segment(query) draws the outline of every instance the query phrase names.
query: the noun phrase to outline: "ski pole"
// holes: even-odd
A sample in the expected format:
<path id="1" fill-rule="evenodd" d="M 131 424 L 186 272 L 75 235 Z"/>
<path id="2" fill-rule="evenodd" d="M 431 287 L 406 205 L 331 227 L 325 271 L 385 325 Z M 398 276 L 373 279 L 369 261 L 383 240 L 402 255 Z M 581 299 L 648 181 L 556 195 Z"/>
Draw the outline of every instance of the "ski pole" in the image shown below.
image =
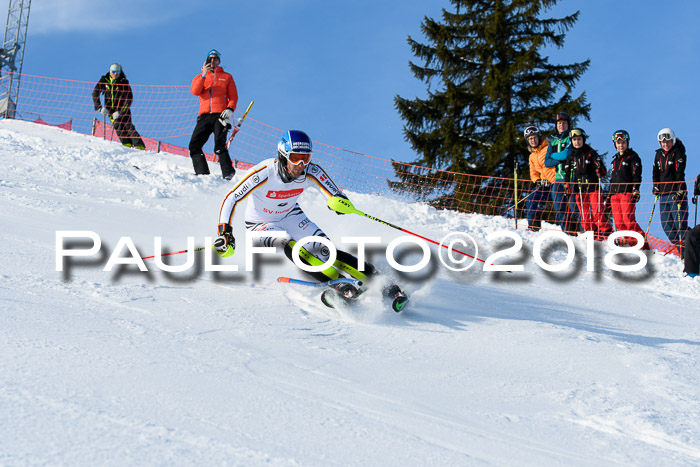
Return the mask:
<path id="1" fill-rule="evenodd" d="M 242 117 L 238 120 L 237 124 L 233 127 L 232 132 L 227 141 L 226 146 L 227 150 L 230 145 L 232 141 L 235 136 L 240 130 L 240 128 L 247 115 L 251 109 L 255 101 L 251 101 L 249 105 L 243 114 Z"/>
<path id="2" fill-rule="evenodd" d="M 161 257 L 166 256 L 179 254 L 186 253 L 187 253 L 191 250 L 182 250 L 180 251 L 164 253 L 160 255 Z M 191 252 L 201 251 L 207 249 L 206 247 L 198 247 L 190 251 L 193 251 Z M 156 255 L 150 255 L 152 256 L 141 257 L 142 260 L 155 258 Z M 212 247 L 213 249 L 213 244 Z"/>
<path id="3" fill-rule="evenodd" d="M 335 196 L 328 199 L 328 207 L 334 211 L 344 214 L 355 214 L 366 217 L 370 219 L 419 238 L 439 246 L 441 246 L 449 250 L 450 248 L 444 244 L 439 243 L 435 241 L 380 219 L 367 214 L 355 208 L 349 200 Z M 485 263 L 485 261 L 481 259 L 468 254 L 459 250 L 453 248 L 451 249 L 463 255 Z"/>
<path id="4" fill-rule="evenodd" d="M 514 183 L 514 212 L 515 226 L 515 230 L 517 230 L 518 226 L 518 173 L 519 165 L 516 161 L 514 169 L 514 178 L 515 182 Z"/>
<path id="5" fill-rule="evenodd" d="M 651 224 L 653 217 L 655 209 L 659 196 L 655 194 L 655 198 L 651 212 L 651 213 L 648 226 L 645 232 L 645 238 L 647 237 Z"/>
<path id="6" fill-rule="evenodd" d="M 278 282 L 294 284 L 315 287 L 327 287 L 336 284 L 342 283 L 346 283 L 351 284 L 359 288 L 363 285 L 362 281 L 355 279 L 344 278 L 339 278 L 322 282 L 315 282 L 296 279 L 291 278 L 287 277 L 278 277 Z"/>

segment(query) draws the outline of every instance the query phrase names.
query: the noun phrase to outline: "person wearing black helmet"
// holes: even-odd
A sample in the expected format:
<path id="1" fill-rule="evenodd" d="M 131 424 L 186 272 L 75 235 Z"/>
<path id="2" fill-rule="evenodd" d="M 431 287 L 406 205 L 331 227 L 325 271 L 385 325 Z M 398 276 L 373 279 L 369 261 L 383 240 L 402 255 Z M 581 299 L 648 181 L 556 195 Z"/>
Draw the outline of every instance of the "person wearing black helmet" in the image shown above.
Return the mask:
<path id="1" fill-rule="evenodd" d="M 199 98 L 200 107 L 197 122 L 189 144 L 189 151 L 196 175 L 210 175 L 209 167 L 203 152 L 203 147 L 213 132 L 214 138 L 214 152 L 218 156 L 223 179 L 230 180 L 236 174 L 226 144 L 228 130 L 232 127 L 232 117 L 238 101 L 238 95 L 237 88 L 232 76 L 224 71 L 220 64 L 221 55 L 216 49 L 210 50 L 199 74 L 194 77 L 191 84 L 191 93 Z"/>
<path id="2" fill-rule="evenodd" d="M 566 182 L 564 178 L 564 164 L 570 152 L 570 144 L 569 131 L 571 128 L 571 119 L 567 113 L 560 112 L 555 115 L 556 133 L 555 137 L 551 139 L 545 157 L 545 167 L 556 169 L 555 182 L 552 186 L 551 191 L 551 196 L 557 224 L 561 227 L 562 231 L 572 234 L 579 230 L 577 209 L 573 198 L 567 196 L 564 186 Z"/>
<path id="3" fill-rule="evenodd" d="M 597 152 L 586 143 L 587 134 L 581 128 L 573 128 L 569 134 L 572 145 L 571 150 L 564 164 L 565 175 L 564 179 L 570 181 L 564 184 L 567 192 L 573 194 L 580 214 L 581 224 L 584 231 L 594 231 L 596 240 L 605 240 L 612 231 L 612 227 L 605 216 L 603 206 L 603 196 L 600 190 L 600 179 L 606 176 L 606 169 L 603 161 Z"/>
<path id="4" fill-rule="evenodd" d="M 609 199 L 615 225 L 617 231 L 635 231 L 644 237 L 645 233 L 637 222 L 635 213 L 636 205 L 640 198 L 640 186 L 642 179 L 642 162 L 639 156 L 630 146 L 630 135 L 626 130 L 622 129 L 614 132 L 611 139 L 617 151 L 611 162 Z M 619 239 L 618 244 L 636 244 L 636 240 L 630 237 L 623 237 Z M 645 239 L 642 249 L 647 250 L 649 246 Z"/>

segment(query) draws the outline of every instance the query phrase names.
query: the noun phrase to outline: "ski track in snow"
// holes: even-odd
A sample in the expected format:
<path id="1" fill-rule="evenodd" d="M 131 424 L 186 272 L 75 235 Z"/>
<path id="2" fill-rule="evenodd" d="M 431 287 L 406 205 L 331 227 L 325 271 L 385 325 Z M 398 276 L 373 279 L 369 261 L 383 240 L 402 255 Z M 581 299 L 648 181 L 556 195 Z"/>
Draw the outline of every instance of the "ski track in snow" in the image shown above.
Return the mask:
<path id="1" fill-rule="evenodd" d="M 575 273 L 545 273 L 532 260 L 532 246 L 539 234 L 520 231 L 526 251 L 507 261 L 525 263 L 525 273 L 483 273 L 478 265 L 463 273 L 450 272 L 433 259 L 432 272 L 398 277 L 412 298 L 403 314 L 390 313 L 376 290 L 370 289 L 356 306 L 328 309 L 319 302 L 321 290 L 276 283 L 277 276 L 303 277 L 286 259 L 266 259 L 257 273 L 245 273 L 243 219 L 235 219 L 239 251 L 225 263 L 238 265 L 240 273 L 203 272 L 200 252 L 194 271 L 169 274 L 158 271 L 153 260 L 145 260 L 150 272 L 142 273 L 132 266 L 105 273 L 102 268 L 120 237 L 131 236 L 141 255 L 154 254 L 153 237 L 162 236 L 165 251 L 184 249 L 188 235 L 199 245 L 214 234 L 220 201 L 233 185 L 220 179 L 215 163 L 210 177 L 194 177 L 187 158 L 126 149 L 117 144 L 48 127 L 6 120 L 0 122 L 0 157 L 6 170 L 0 176 L 1 226 L 0 325 L 0 465 L 52 464 L 417 465 L 700 465 L 699 311 L 700 281 L 681 277 L 679 259 L 650 254 L 648 273 L 616 274 L 603 265 L 604 245 L 596 256 L 596 272 L 585 272 L 585 241 L 574 239 L 578 254 Z M 487 235 L 514 227 L 508 219 L 456 214 L 349 191 L 353 203 L 368 214 L 437 240 L 453 230 L 467 232 L 478 241 L 482 259 L 496 250 Z M 404 234 L 358 216 L 337 216 L 326 209 L 324 195 L 309 191 L 300 204 L 330 237 L 377 235 L 386 243 Z M 105 250 L 99 259 L 79 259 L 67 274 L 55 270 L 56 230 L 93 230 L 100 235 Z M 563 261 L 566 253 L 551 239 L 544 242 L 555 247 L 547 261 Z M 371 260 L 387 271 L 387 260 L 377 252 Z M 171 264 L 184 264 L 186 254 L 170 257 Z"/>

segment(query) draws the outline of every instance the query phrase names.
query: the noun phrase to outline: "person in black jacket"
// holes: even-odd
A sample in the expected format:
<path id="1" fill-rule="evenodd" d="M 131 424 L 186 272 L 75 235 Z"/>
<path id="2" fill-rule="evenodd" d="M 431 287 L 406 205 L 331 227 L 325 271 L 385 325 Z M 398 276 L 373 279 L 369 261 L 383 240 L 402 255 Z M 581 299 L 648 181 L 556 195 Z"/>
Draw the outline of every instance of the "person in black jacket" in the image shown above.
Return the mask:
<path id="1" fill-rule="evenodd" d="M 639 188 L 642 180 L 642 163 L 638 154 L 629 147 L 630 135 L 626 130 L 618 130 L 613 133 L 613 142 L 617 151 L 612 160 L 610 175 L 610 203 L 615 225 L 617 231 L 634 231 L 644 236 L 644 232 L 636 220 L 635 212 L 636 204 L 640 198 Z M 621 237 L 619 244 L 636 244 L 636 240 L 630 237 Z M 649 249 L 646 238 L 642 249 Z"/>
<path id="2" fill-rule="evenodd" d="M 673 245 L 682 245 L 688 228 L 687 224 L 688 216 L 687 187 L 685 181 L 686 154 L 684 145 L 670 128 L 665 128 L 659 131 L 657 138 L 661 147 L 656 150 L 653 168 L 653 192 L 658 198 L 662 228 Z"/>
<path id="3" fill-rule="evenodd" d="M 596 240 L 604 240 L 612 231 L 612 227 L 607 220 L 604 214 L 603 197 L 600 187 L 600 179 L 606 175 L 606 169 L 603 161 L 596 151 L 585 142 L 587 135 L 581 128 L 574 128 L 569 134 L 573 146 L 564 164 L 564 178 L 567 182 L 565 186 L 568 194 L 575 194 L 576 201 L 581 217 L 581 223 L 584 231 L 594 231 Z"/>
<path id="4" fill-rule="evenodd" d="M 145 149 L 145 145 L 133 123 L 130 108 L 133 101 L 133 94 L 129 83 L 119 63 L 113 63 L 110 67 L 109 72 L 100 78 L 94 88 L 92 95 L 95 110 L 109 118 L 123 146 Z M 104 107 L 100 101 L 100 94 L 104 94 Z"/>

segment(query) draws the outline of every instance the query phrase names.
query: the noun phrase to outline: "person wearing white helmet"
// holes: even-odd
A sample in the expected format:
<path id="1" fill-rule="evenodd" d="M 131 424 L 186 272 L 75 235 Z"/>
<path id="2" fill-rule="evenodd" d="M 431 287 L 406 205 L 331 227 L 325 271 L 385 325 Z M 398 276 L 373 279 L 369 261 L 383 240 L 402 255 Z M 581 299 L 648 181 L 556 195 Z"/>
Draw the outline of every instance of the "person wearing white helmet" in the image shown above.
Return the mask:
<path id="1" fill-rule="evenodd" d="M 660 148 L 656 150 L 653 167 L 653 194 L 658 196 L 661 223 L 664 231 L 672 244 L 681 246 L 681 255 L 683 242 L 688 228 L 687 222 L 688 216 L 687 185 L 685 181 L 686 151 L 684 145 L 671 128 L 663 128 L 658 132 L 657 137 Z"/>
<path id="2" fill-rule="evenodd" d="M 541 230 L 541 220 L 545 205 L 549 199 L 551 186 L 555 180 L 555 169 L 545 167 L 544 162 L 549 143 L 546 139 L 542 138 L 541 131 L 535 126 L 528 126 L 524 131 L 523 135 L 526 141 L 529 152 L 529 166 L 531 179 L 534 184 L 534 188 L 527 197 L 525 210 L 528 221 L 528 230 L 537 231 Z"/>
<path id="3" fill-rule="evenodd" d="M 145 150 L 145 145 L 140 135 L 137 131 L 132 121 L 131 108 L 133 101 L 133 92 L 120 63 L 112 63 L 107 74 L 102 76 L 93 89 L 92 97 L 95 110 L 109 118 L 121 143 L 125 146 Z M 104 106 L 100 101 L 100 94 L 104 94 Z"/>

